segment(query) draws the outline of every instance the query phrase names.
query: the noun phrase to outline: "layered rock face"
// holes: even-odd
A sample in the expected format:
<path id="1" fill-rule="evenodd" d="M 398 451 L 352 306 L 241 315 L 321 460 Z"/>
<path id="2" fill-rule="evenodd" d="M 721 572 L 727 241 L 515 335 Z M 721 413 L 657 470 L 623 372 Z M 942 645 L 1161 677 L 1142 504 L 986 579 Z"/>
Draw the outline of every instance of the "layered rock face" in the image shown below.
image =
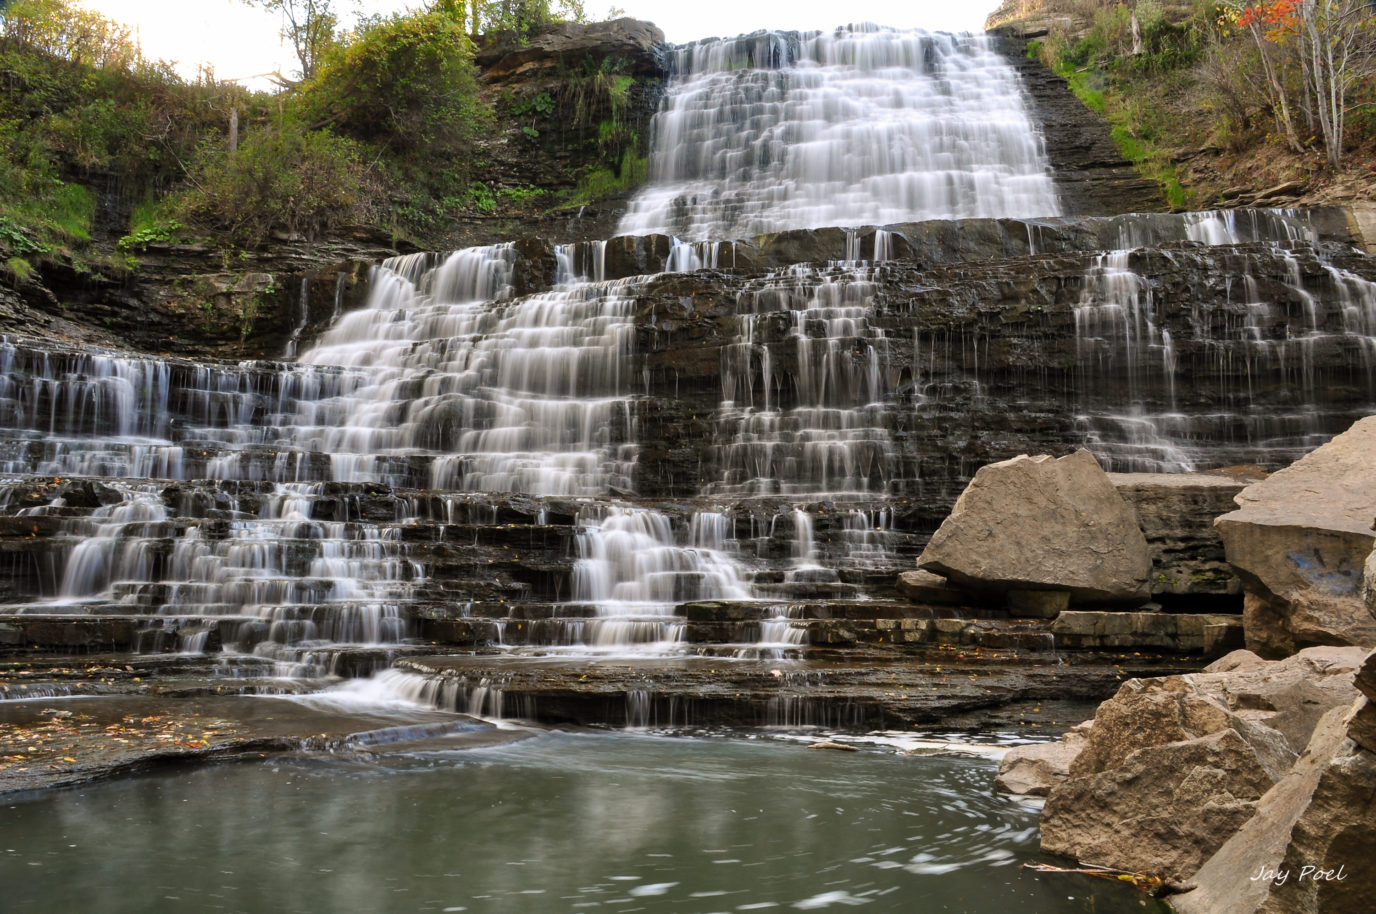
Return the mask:
<path id="1" fill-rule="evenodd" d="M 1213 524 L 1214 519 L 1234 509 L 1233 497 L 1245 488 L 1245 483 L 1229 476 L 1193 473 L 1175 474 L 1109 474 L 1118 494 L 1133 507 L 1147 541 L 1152 561 L 1150 588 L 1153 598 L 1165 603 L 1188 602 L 1174 599 L 1200 595 L 1240 595 L 1241 583 L 1226 558 L 1223 542 Z"/>
<path id="2" fill-rule="evenodd" d="M 1229 654 L 1197 674 L 1128 682 L 1099 709 L 1087 732 L 1074 738 L 1084 746 L 1067 766 L 1067 778 L 1051 787 L 1042 819 L 1042 849 L 1089 862 L 1186 881 L 1266 805 L 1262 797 L 1287 778 L 1313 741 L 1334 742 L 1329 726 L 1350 712 L 1358 696 L 1352 680 L 1369 652 L 1356 648 L 1311 648 L 1283 661 L 1267 662 L 1244 650 Z M 1065 746 L 1045 750 L 1029 749 L 1005 762 L 1008 784 L 1017 783 L 1016 771 L 1042 755 L 1051 766 L 1064 761 Z M 1369 822 L 1360 806 L 1347 812 L 1347 823 Z M 1329 842 L 1343 832 L 1330 828 Z"/>
<path id="3" fill-rule="evenodd" d="M 1240 509 L 1218 518 L 1216 525 L 1226 545 L 1228 559 L 1247 585 L 1246 630 L 1249 648 L 1270 655 L 1282 655 L 1308 644 L 1339 644 L 1376 645 L 1376 624 L 1362 598 L 1364 569 L 1376 540 L 1376 467 L 1370 457 L 1376 450 L 1376 416 L 1358 421 L 1353 427 L 1289 467 L 1242 491 L 1236 498 Z"/>

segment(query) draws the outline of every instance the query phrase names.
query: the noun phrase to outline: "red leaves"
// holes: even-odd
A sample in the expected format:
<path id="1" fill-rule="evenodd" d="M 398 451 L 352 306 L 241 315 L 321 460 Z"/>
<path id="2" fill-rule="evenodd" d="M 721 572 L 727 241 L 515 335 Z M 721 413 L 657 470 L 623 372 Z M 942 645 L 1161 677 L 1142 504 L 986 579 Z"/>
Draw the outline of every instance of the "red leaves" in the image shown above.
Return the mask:
<path id="1" fill-rule="evenodd" d="M 1250 3 L 1243 7 L 1238 25 L 1247 26 L 1258 24 L 1265 27 L 1267 40 L 1274 41 L 1282 40 L 1285 35 L 1298 30 L 1299 20 L 1297 12 L 1300 0 L 1272 0 L 1262 3 Z"/>

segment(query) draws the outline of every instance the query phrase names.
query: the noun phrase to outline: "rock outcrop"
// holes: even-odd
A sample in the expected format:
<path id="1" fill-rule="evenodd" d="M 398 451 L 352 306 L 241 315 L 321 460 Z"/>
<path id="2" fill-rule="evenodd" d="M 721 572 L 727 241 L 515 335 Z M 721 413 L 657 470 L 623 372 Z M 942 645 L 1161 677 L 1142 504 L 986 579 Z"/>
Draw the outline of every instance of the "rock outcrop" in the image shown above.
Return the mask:
<path id="1" fill-rule="evenodd" d="M 1150 649 L 1197 653 L 1201 652 L 1212 653 L 1220 646 L 1227 644 L 1230 631 L 1237 640 L 1241 641 L 1241 618 L 1235 615 L 1155 612 L 1121 612 L 1070 611 L 1060 613 L 1050 627 L 1059 649 Z M 1211 628 L 1224 630 L 1211 633 Z"/>
<path id="2" fill-rule="evenodd" d="M 1111 473 L 1110 478 L 1118 492 L 1134 509 L 1147 541 L 1152 560 L 1150 587 L 1153 598 L 1208 595 L 1213 596 L 1241 594 L 1241 583 L 1227 561 L 1222 540 L 1212 522 L 1235 507 L 1233 500 L 1247 484 L 1229 476 L 1198 473 Z"/>
<path id="3" fill-rule="evenodd" d="M 1376 691 L 1376 655 L 1369 654 L 1356 681 L 1365 694 L 1350 704 L 1332 708 L 1321 718 L 1306 749 L 1290 772 L 1259 800 L 1256 814 L 1193 875 L 1194 890 L 1172 900 L 1179 914 L 1209 914 L 1225 910 L 1232 914 L 1358 914 L 1369 911 L 1376 892 L 1376 874 L 1370 866 L 1370 850 L 1376 843 L 1376 758 L 1369 737 L 1376 712 L 1370 698 Z"/>
<path id="4" fill-rule="evenodd" d="M 1363 578 L 1363 596 L 1367 606 L 1373 616 L 1376 616 L 1376 549 L 1368 558 L 1365 564 Z"/>
<path id="5" fill-rule="evenodd" d="M 1349 708 L 1358 695 L 1352 681 L 1367 652 L 1350 648 L 1311 648 L 1283 661 L 1268 662 L 1247 651 L 1235 651 L 1197 674 L 1126 682 L 1115 697 L 1101 705 L 1065 780 L 1051 788 L 1042 819 L 1042 850 L 1076 857 L 1080 861 L 1186 880 L 1256 814 L 1263 795 L 1289 774 L 1329 710 Z"/>
<path id="6" fill-rule="evenodd" d="M 1104 121 L 1077 99 L 1064 79 L 1027 53 L 1028 40 L 1035 34 L 1012 29 L 999 29 L 994 33 L 1010 65 L 1019 73 L 1039 124 L 1057 186 L 1057 192 L 1067 212 L 1079 214 L 1104 214 L 1133 211 L 1146 212 L 1166 210 L 1167 204 L 1161 186 L 1143 177 L 1124 157 L 1111 138 Z"/>
<path id="7" fill-rule="evenodd" d="M 665 40 L 663 32 L 652 23 L 627 18 L 589 23 L 561 22 L 544 27 L 526 36 L 509 31 L 495 32 L 483 36 L 475 54 L 475 61 L 481 69 L 483 80 L 492 85 L 503 85 L 516 80 L 526 84 L 534 77 L 562 78 L 579 71 L 587 58 L 599 62 L 606 57 L 620 61 L 619 71 L 634 76 L 662 76 L 664 69 L 663 47 Z"/>
<path id="8" fill-rule="evenodd" d="M 1215 523 L 1225 545 L 1227 557 L 1243 581 L 1246 592 L 1245 629 L 1248 648 L 1267 656 L 1283 656 L 1307 645 L 1328 644 L 1376 645 L 1376 625 L 1361 596 L 1363 570 L 1376 540 L 1373 524 L 1376 512 L 1376 417 L 1368 417 L 1289 467 L 1237 494 L 1238 510 L 1220 517 Z"/>
<path id="9" fill-rule="evenodd" d="M 919 567 L 947 577 L 953 584 L 971 592 L 1005 594 L 1011 591 L 1066 591 L 1074 602 L 1140 603 L 1147 599 L 1147 581 L 1151 566 L 1146 543 L 1132 510 L 1117 493 L 1105 472 L 1089 452 L 1081 450 L 1062 458 L 1022 456 L 981 467 L 918 560 Z"/>

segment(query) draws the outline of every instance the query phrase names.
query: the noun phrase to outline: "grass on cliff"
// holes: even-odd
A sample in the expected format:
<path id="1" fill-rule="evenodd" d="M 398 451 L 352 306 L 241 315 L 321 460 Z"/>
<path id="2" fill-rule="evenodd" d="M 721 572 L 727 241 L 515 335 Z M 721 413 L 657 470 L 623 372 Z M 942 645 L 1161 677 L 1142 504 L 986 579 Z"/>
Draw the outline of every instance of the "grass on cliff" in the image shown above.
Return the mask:
<path id="1" fill-rule="evenodd" d="M 1228 183 L 1257 188 L 1291 179 L 1334 178 L 1323 165 L 1322 143 L 1313 134 L 1303 138 L 1308 150 L 1287 150 L 1275 127 L 1272 102 L 1266 94 L 1260 54 L 1249 35 L 1239 29 L 1216 2 L 1176 2 L 1092 3 L 1081 0 L 1047 0 L 1033 4 L 1009 0 L 997 15 L 1006 20 L 1030 9 L 1056 23 L 1044 39 L 1030 44 L 1029 51 L 1062 76 L 1085 105 L 1105 117 L 1121 154 L 1160 186 L 1175 209 L 1216 204 Z M 1355 83 L 1348 105 L 1347 142 L 1349 168 L 1367 169 L 1376 157 L 1376 79 Z"/>

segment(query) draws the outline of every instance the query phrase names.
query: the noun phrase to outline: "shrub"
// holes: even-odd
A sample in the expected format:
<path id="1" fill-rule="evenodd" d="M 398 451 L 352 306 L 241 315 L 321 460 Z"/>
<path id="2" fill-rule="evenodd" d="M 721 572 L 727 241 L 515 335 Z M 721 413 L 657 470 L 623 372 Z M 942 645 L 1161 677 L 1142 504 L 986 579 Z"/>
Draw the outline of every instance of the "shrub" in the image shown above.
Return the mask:
<path id="1" fill-rule="evenodd" d="M 203 148 L 189 175 L 190 189 L 179 205 L 177 216 L 189 225 L 226 235 L 235 244 L 257 247 L 277 232 L 311 239 L 344 222 L 363 217 L 369 204 L 370 186 L 357 143 L 324 130 L 308 130 L 289 119 L 271 128 L 261 129 L 249 135 L 233 155 L 220 148 Z"/>

